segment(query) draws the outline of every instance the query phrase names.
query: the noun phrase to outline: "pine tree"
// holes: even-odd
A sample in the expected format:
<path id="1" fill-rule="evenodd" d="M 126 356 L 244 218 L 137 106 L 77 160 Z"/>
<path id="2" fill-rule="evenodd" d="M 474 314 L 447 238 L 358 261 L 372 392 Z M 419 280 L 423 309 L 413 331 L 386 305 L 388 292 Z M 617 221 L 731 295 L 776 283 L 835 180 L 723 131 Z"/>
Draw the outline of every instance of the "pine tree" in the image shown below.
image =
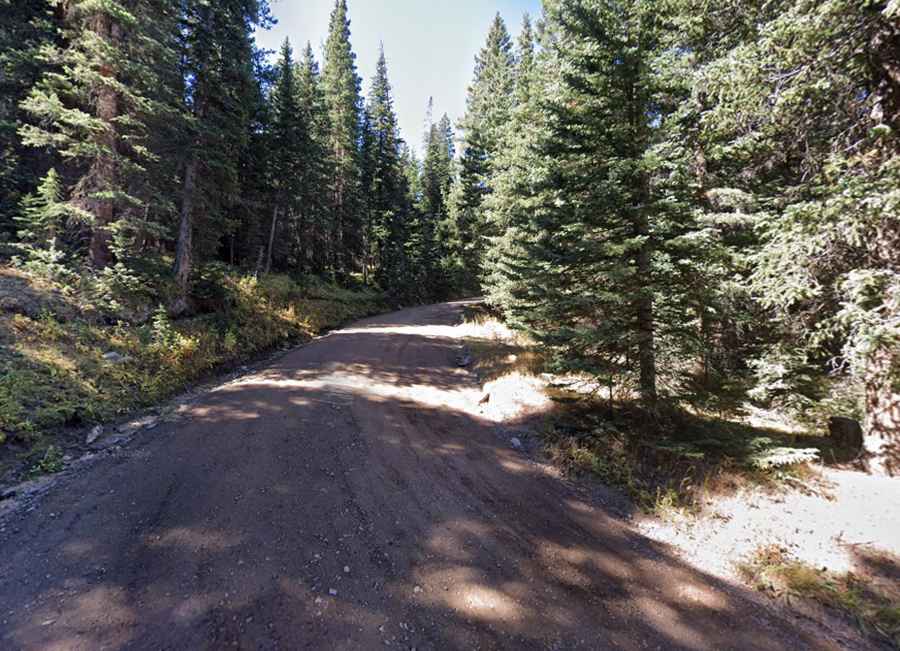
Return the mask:
<path id="1" fill-rule="evenodd" d="M 182 75 L 189 83 L 185 90 L 187 127 L 184 134 L 185 157 L 182 180 L 180 214 L 174 272 L 179 294 L 170 307 L 172 313 L 179 314 L 190 308 L 191 276 L 197 262 L 218 252 L 225 234 L 239 227 L 227 218 L 230 211 L 240 204 L 240 161 L 250 142 L 250 129 L 257 104 L 262 100 L 255 68 L 256 53 L 252 41 L 252 30 L 270 20 L 266 0 L 229 0 L 212 4 L 202 0 L 192 0 L 183 5 Z"/>
<path id="2" fill-rule="evenodd" d="M 553 63 L 552 59 L 545 57 L 542 71 L 537 68 L 534 33 L 530 17 L 526 13 L 516 49 L 515 90 L 515 106 L 502 134 L 502 145 L 496 158 L 491 181 L 494 192 L 485 200 L 486 221 L 491 224 L 492 236 L 488 238 L 486 259 L 491 261 L 484 265 L 482 281 L 489 300 L 494 306 L 511 314 L 515 285 L 519 282 L 516 265 L 525 259 L 521 241 L 527 236 L 521 225 L 529 219 L 529 183 L 541 170 L 541 161 L 531 146 L 547 134 L 541 132 L 541 72 L 549 72 Z"/>
<path id="3" fill-rule="evenodd" d="M 301 157 L 302 180 L 299 185 L 300 192 L 297 201 L 300 214 L 301 236 L 304 243 L 304 258 L 299 262 L 300 270 L 323 274 L 329 267 L 331 259 L 328 249 L 331 227 L 328 197 L 323 195 L 322 188 L 326 187 L 332 177 L 327 141 L 329 130 L 322 83 L 318 66 L 311 45 L 307 43 L 302 60 L 299 64 L 297 75 L 297 102 L 306 130 L 306 139 Z"/>
<path id="4" fill-rule="evenodd" d="M 447 244 L 449 240 L 448 224 L 449 214 L 448 205 L 453 177 L 453 163 L 454 151 L 452 123 L 445 113 L 437 124 L 429 124 L 424 145 L 425 157 L 423 162 L 421 179 L 422 189 L 421 211 L 423 250 L 424 258 L 422 262 L 423 270 L 429 279 L 429 292 L 434 299 L 448 295 L 452 290 L 454 265 L 448 259 Z"/>
<path id="5" fill-rule="evenodd" d="M 447 201 L 452 179 L 452 167 L 454 152 L 452 125 L 448 116 L 444 114 L 439 122 L 430 126 L 424 146 L 425 157 L 423 163 L 423 209 L 426 213 L 430 214 L 436 223 L 443 221 L 447 216 Z"/>
<path id="6" fill-rule="evenodd" d="M 666 140 L 670 110 L 663 101 L 669 90 L 652 66 L 659 51 L 659 27 L 651 6 L 638 0 L 611 3 L 588 0 L 565 0 L 548 9 L 549 35 L 540 74 L 545 75 L 540 102 L 522 110 L 525 121 L 535 123 L 532 143 L 519 143 L 499 182 L 499 201 L 493 207 L 496 221 L 517 233 L 517 247 L 511 247 L 500 273 L 511 284 L 502 289 L 514 295 L 507 303 L 514 317 L 557 354 L 561 368 L 589 373 L 610 384 L 633 384 L 645 404 L 653 406 L 657 399 L 659 362 L 662 358 L 667 389 L 680 369 L 673 363 L 684 334 L 677 330 L 686 319 L 686 288 L 691 280 L 679 262 L 696 250 L 684 251 L 693 228 L 678 171 L 661 158 L 659 148 Z"/>
<path id="7" fill-rule="evenodd" d="M 20 227 L 18 234 L 19 240 L 28 247 L 41 248 L 51 244 L 55 245 L 57 239 L 67 226 L 69 211 L 65 201 L 61 180 L 55 169 L 51 168 L 39 185 L 35 193 L 25 198 L 22 203 L 22 213 L 15 219 Z"/>
<path id="8" fill-rule="evenodd" d="M 817 2 L 798 0 L 777 8 L 755 2 L 746 18 L 721 26 L 710 20 L 695 32 L 701 66 L 695 76 L 694 114 L 702 112 L 700 135 L 708 193 L 715 201 L 703 209 L 713 219 L 746 222 L 762 240 L 749 242 L 748 288 L 767 311 L 758 316 L 776 326 L 755 366 L 759 382 L 753 397 L 785 403 L 802 415 L 865 414 L 872 449 L 883 465 L 900 469 L 897 410 L 900 376 L 900 316 L 900 234 L 895 188 L 900 178 L 897 133 L 900 128 L 899 13 L 894 3 Z"/>
<path id="9" fill-rule="evenodd" d="M 65 234 L 70 224 L 69 208 L 65 200 L 61 180 L 55 169 L 51 168 L 43 179 L 34 193 L 23 199 L 20 213 L 13 218 L 19 227 L 17 235 L 19 240 L 15 247 L 24 253 L 24 258 L 14 258 L 15 262 L 33 273 L 46 279 L 56 280 L 63 283 L 74 280 L 67 248 L 60 240 L 60 236 Z"/>
<path id="10" fill-rule="evenodd" d="M 51 8 L 45 0 L 0 0 L 0 12 L 3 16 L 0 26 L 0 242 L 15 235 L 14 217 L 18 213 L 20 200 L 33 189 L 52 163 L 44 150 L 24 147 L 17 133 L 18 125 L 28 119 L 20 104 L 44 73 L 53 68 L 51 62 L 40 53 L 58 42 L 57 32 L 61 17 L 61 8 Z"/>
<path id="11" fill-rule="evenodd" d="M 308 163 L 305 157 L 309 152 L 310 137 L 305 115 L 301 108 L 297 82 L 295 76 L 297 72 L 290 43 L 285 38 L 277 66 L 277 76 L 271 99 L 273 116 L 272 133 L 273 151 L 270 174 L 271 184 L 275 193 L 275 210 L 269 236 L 274 246 L 274 233 L 284 233 L 285 237 L 278 237 L 281 244 L 277 253 L 272 251 L 273 246 L 268 246 L 269 268 L 273 254 L 278 257 L 282 268 L 288 265 L 298 268 L 306 257 L 304 236 L 306 229 L 302 214 L 303 184 L 307 181 L 304 168 Z"/>
<path id="12" fill-rule="evenodd" d="M 272 220 L 278 197 L 272 181 L 272 162 L 278 152 L 273 135 L 273 106 L 266 92 L 274 86 L 276 79 L 276 69 L 263 58 L 264 52 L 256 51 L 253 55 L 253 78 L 240 76 L 246 83 L 240 96 L 242 108 L 240 114 L 243 131 L 239 131 L 235 144 L 238 148 L 231 159 L 237 171 L 236 197 L 218 196 L 221 215 L 203 215 L 203 222 L 209 221 L 199 231 L 206 243 L 196 248 L 202 257 L 197 263 L 217 259 L 263 272 L 267 259 L 266 254 L 272 231 Z M 291 249 L 292 243 L 283 237 L 277 238 L 274 252 L 279 255 L 278 264 L 287 264 L 284 258 Z M 278 219 L 276 226 L 284 223 Z"/>
<path id="13" fill-rule="evenodd" d="M 65 31 L 63 48 L 45 53 L 61 63 L 62 74 L 45 73 L 23 104 L 35 123 L 21 125 L 20 132 L 25 145 L 51 149 L 73 166 L 73 182 L 67 192 L 70 211 L 89 226 L 89 260 L 95 268 L 104 268 L 139 244 L 155 199 L 166 193 L 152 186 L 153 176 L 147 169 L 154 157 L 148 145 L 148 120 L 167 109 L 166 84 L 161 83 L 160 70 L 174 65 L 175 55 L 170 38 L 174 31 L 174 15 L 164 0 L 141 0 L 94 2 L 75 0 L 62 6 Z"/>
<path id="14" fill-rule="evenodd" d="M 367 238 L 374 252 L 373 258 L 377 261 L 377 275 L 380 285 L 394 295 L 401 294 L 403 286 L 411 279 L 404 277 L 408 268 L 407 251 L 407 225 L 403 222 L 408 216 L 407 190 L 400 157 L 401 143 L 383 46 L 380 53 L 366 108 L 368 120 L 368 182 L 366 202 L 371 221 L 366 231 L 371 234 Z"/>
<path id="15" fill-rule="evenodd" d="M 328 144 L 332 177 L 330 181 L 330 216 L 331 222 L 329 247 L 334 271 L 340 276 L 346 276 L 362 257 L 363 231 L 361 220 L 360 173 L 360 153 L 362 114 L 361 85 L 350 40 L 350 23 L 346 0 L 336 0 L 330 21 L 329 32 L 325 47 L 325 64 L 322 78 L 325 104 L 328 117 Z"/>
<path id="16" fill-rule="evenodd" d="M 497 14 L 492 22 L 485 45 L 477 56 L 473 82 L 469 87 L 466 113 L 461 125 L 464 135 L 464 143 L 459 180 L 460 187 L 452 205 L 453 218 L 461 240 L 457 243 L 459 257 L 468 275 L 467 285 L 473 289 L 481 275 L 485 238 L 489 233 L 482 205 L 485 195 L 491 191 L 490 183 L 493 161 L 500 152 L 503 129 L 509 119 L 514 101 L 515 73 L 515 61 L 511 39 L 501 15 Z"/>

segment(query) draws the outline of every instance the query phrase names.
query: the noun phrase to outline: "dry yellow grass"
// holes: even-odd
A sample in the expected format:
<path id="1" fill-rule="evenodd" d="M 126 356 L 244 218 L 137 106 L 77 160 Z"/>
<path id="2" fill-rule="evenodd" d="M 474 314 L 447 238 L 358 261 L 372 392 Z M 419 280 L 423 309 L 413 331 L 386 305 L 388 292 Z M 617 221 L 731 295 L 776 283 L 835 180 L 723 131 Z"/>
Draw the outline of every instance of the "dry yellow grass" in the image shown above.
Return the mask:
<path id="1" fill-rule="evenodd" d="M 381 311 L 381 297 L 372 291 L 354 292 L 322 284 L 301 286 L 285 276 L 271 276 L 259 280 L 235 275 L 224 278 L 227 300 L 220 311 L 172 323 L 159 313 L 153 321 L 144 325 L 105 324 L 93 314 L 89 318 L 59 299 L 60 292 L 17 271 L 3 277 L 27 294 L 27 305 L 20 299 L 0 304 L 0 444 L 13 441 L 22 451 L 35 446 L 37 454 L 53 442 L 54 432 L 64 427 L 83 426 L 120 417 L 139 408 L 151 406 L 224 367 L 235 365 L 286 342 L 299 342 L 345 322 Z M 122 356 L 120 362 L 103 359 L 110 351 Z"/>

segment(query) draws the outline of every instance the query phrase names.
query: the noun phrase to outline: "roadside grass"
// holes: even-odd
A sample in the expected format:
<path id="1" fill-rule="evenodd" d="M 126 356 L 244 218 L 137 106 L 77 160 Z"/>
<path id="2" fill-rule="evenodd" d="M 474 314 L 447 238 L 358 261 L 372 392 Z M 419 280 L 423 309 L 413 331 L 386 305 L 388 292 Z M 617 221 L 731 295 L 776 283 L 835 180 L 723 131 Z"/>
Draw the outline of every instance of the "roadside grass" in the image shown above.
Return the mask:
<path id="1" fill-rule="evenodd" d="M 739 569 L 744 579 L 759 590 L 790 604 L 792 600 L 803 600 L 817 603 L 853 620 L 864 633 L 879 637 L 900 650 L 900 595 L 896 590 L 891 592 L 874 582 L 852 572 L 839 574 L 811 566 L 793 558 L 778 546 L 767 546 L 760 549 L 754 558 L 739 565 Z"/>
<path id="2" fill-rule="evenodd" d="M 64 468 L 65 460 L 63 452 L 56 445 L 50 445 L 28 471 L 28 475 L 31 477 L 48 474 L 53 474 L 59 472 Z"/>
<path id="3" fill-rule="evenodd" d="M 776 415 L 754 410 L 751 418 L 726 417 L 720 413 L 708 414 L 681 408 L 663 408 L 651 416 L 628 397 L 628 391 L 613 391 L 618 398 L 612 404 L 583 389 L 586 383 L 579 378 L 563 378 L 545 373 L 546 361 L 531 342 L 511 330 L 483 305 L 467 306 L 461 327 L 473 359 L 473 368 L 484 385 L 506 378 L 540 378 L 553 405 L 540 432 L 546 452 L 554 464 L 573 474 L 590 474 L 624 491 L 640 509 L 666 518 L 698 511 L 710 495 L 734 492 L 748 483 L 773 488 L 788 486 L 801 487 L 810 471 L 807 463 L 826 456 L 829 444 L 827 437 L 810 436 L 782 425 Z"/>
<path id="4" fill-rule="evenodd" d="M 154 405 L 221 370 L 236 366 L 282 344 L 299 343 L 340 324 L 379 312 L 385 307 L 381 295 L 371 290 L 346 290 L 315 279 L 296 280 L 278 274 L 257 279 L 235 273 L 223 275 L 215 310 L 189 319 L 171 321 L 160 308 L 145 323 L 107 322 L 93 313 L 88 316 L 75 310 L 57 310 L 51 301 L 36 315 L 0 310 L 0 452 L 0 467 L 26 457 L 36 469 L 51 454 L 61 429 L 86 426 L 115 419 Z M 38 295 L 47 288 L 37 282 Z"/>
<path id="5" fill-rule="evenodd" d="M 467 305 L 463 312 L 462 334 L 473 359 L 473 369 L 484 384 L 514 373 L 525 375 L 540 375 L 544 368 L 544 360 L 533 343 L 501 322 L 488 308 L 481 304 Z"/>
<path id="6" fill-rule="evenodd" d="M 556 393 L 558 409 L 544 435 L 549 455 L 557 464 L 574 472 L 588 472 L 625 491 L 642 510 L 664 518 L 698 512 L 712 496 L 732 493 L 748 485 L 772 488 L 802 486 L 810 471 L 808 463 L 817 459 L 826 443 L 824 438 L 802 436 L 773 428 L 763 428 L 744 422 L 689 412 L 682 409 L 663 410 L 651 416 L 633 403 L 617 403 L 610 409 L 609 403 L 569 393 Z"/>
<path id="7" fill-rule="evenodd" d="M 599 398 L 591 382 L 579 377 L 560 377 L 545 373 L 545 362 L 532 344 L 509 330 L 481 305 L 469 309 L 461 327 L 474 361 L 472 365 L 488 392 L 492 384 L 508 382 L 519 387 L 529 380 L 551 399 L 536 432 L 551 463 L 569 475 L 590 475 L 626 494 L 637 509 L 653 517 L 639 519 L 649 527 L 650 535 L 682 549 L 701 567 L 728 567 L 727 575 L 797 606 L 801 601 L 818 603 L 852 621 L 866 634 L 900 647 L 900 564 L 877 555 L 889 546 L 865 529 L 869 514 L 883 511 L 881 492 L 868 493 L 871 506 L 852 501 L 831 482 L 833 478 L 814 463 L 840 457 L 827 436 L 814 436 L 776 411 L 739 403 L 720 403 L 691 408 L 662 407 L 654 414 L 647 413 L 623 390 L 613 390 L 613 400 Z M 772 528 L 757 525 L 749 512 L 766 514 L 766 509 L 801 508 L 812 500 L 841 523 L 840 534 L 802 517 L 773 518 Z M 850 536 L 867 536 L 877 554 L 869 559 L 854 546 L 842 548 L 845 524 Z M 831 565 L 839 547 L 857 560 L 847 565 Z M 809 563 L 822 556 L 828 557 L 832 572 Z M 738 562 L 761 544 L 767 545 L 747 562 Z M 751 550 L 731 555 L 745 546 L 734 542 L 736 536 Z M 725 530 L 721 538 L 711 534 Z"/>

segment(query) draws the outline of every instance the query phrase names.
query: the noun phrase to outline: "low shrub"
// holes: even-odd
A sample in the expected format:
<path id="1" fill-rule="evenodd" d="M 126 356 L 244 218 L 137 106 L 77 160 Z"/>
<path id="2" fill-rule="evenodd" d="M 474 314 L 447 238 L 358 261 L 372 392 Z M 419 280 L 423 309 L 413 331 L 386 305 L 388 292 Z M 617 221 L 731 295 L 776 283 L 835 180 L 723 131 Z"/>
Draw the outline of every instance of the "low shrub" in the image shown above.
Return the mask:
<path id="1" fill-rule="evenodd" d="M 60 319 L 51 306 L 36 317 L 0 312 L 0 443 L 16 442 L 27 447 L 52 439 L 55 429 L 73 425 L 87 425 L 122 416 L 134 410 L 157 403 L 222 368 L 238 364 L 282 344 L 302 342 L 323 331 L 383 310 L 382 296 L 372 290 L 350 291 L 307 278 L 297 281 L 280 274 L 258 279 L 219 268 L 205 272 L 209 288 L 204 294 L 208 305 L 217 305 L 217 310 L 174 322 L 159 301 L 154 311 L 149 300 L 154 291 L 145 285 L 128 284 L 129 279 L 119 274 L 105 286 L 110 287 L 109 302 L 93 304 L 105 316 L 98 319 L 91 309 Z M 139 296 L 147 315 L 137 323 L 120 317 L 124 307 L 118 296 L 123 292 Z"/>

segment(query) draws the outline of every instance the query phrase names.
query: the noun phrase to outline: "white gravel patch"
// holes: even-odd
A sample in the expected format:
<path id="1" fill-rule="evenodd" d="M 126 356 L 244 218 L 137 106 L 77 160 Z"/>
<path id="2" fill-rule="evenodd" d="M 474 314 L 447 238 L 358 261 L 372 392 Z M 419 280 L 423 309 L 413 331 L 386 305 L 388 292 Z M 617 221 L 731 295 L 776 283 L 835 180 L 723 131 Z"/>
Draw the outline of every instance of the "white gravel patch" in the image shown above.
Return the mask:
<path id="1" fill-rule="evenodd" d="M 860 548 L 900 555 L 900 479 L 870 476 L 857 472 L 821 469 L 823 493 L 807 494 L 794 489 L 783 494 L 770 494 L 760 489 L 748 489 L 731 496 L 712 499 L 705 512 L 698 517 L 680 517 L 665 521 L 650 517 L 636 524 L 644 535 L 673 546 L 684 558 L 703 569 L 727 578 L 738 578 L 737 564 L 754 556 L 761 547 L 778 545 L 795 558 L 816 567 L 840 574 L 854 569 L 854 552 Z"/>

